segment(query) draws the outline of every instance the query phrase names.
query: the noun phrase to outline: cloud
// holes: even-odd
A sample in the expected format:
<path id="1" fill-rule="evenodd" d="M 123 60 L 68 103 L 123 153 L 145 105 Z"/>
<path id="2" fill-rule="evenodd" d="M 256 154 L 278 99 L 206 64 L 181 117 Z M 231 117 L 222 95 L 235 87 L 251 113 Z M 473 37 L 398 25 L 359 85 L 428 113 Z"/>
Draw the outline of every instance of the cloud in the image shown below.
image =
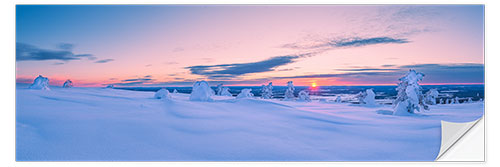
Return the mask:
<path id="1" fill-rule="evenodd" d="M 115 83 L 111 83 L 114 85 L 130 86 L 135 85 L 141 85 L 151 83 L 156 80 L 151 78 L 153 77 L 150 75 L 144 75 L 146 76 L 136 78 L 124 79 L 119 82 Z M 113 80 L 116 80 L 114 77 Z"/>
<path id="2" fill-rule="evenodd" d="M 326 50 L 340 48 L 355 47 L 359 47 L 371 45 L 382 44 L 402 44 L 411 42 L 408 39 L 404 38 L 382 37 L 360 38 L 362 37 L 351 37 L 349 38 L 329 39 L 322 42 L 320 41 L 315 41 L 314 44 L 298 43 L 294 43 L 286 44 L 282 46 L 283 48 L 302 49 L 328 49 Z"/>
<path id="3" fill-rule="evenodd" d="M 110 62 L 115 60 L 113 59 L 102 59 L 104 60 L 100 60 L 93 62 L 96 63 L 105 63 Z"/>
<path id="4" fill-rule="evenodd" d="M 343 73 L 331 74 L 324 74 L 304 75 L 280 77 L 275 77 L 272 79 L 288 79 L 311 78 L 336 78 L 340 81 L 367 83 L 382 83 L 387 84 L 394 83 L 410 69 L 413 69 L 423 73 L 426 75 L 423 81 L 425 83 L 484 83 L 484 65 L 475 63 L 463 63 L 461 64 L 420 64 L 396 66 L 391 66 L 391 69 L 381 68 L 366 68 L 344 69 L 337 69 L 337 71 L 343 71 Z"/>
<path id="5" fill-rule="evenodd" d="M 334 69 L 337 71 L 396 71 L 400 69 L 396 69 L 392 68 L 390 69 L 380 68 L 358 68 L 354 69 Z"/>
<path id="6" fill-rule="evenodd" d="M 338 82 L 356 84 L 396 84 L 399 78 L 403 76 L 410 69 L 414 69 L 425 74 L 425 76 L 422 83 L 484 83 L 484 64 L 464 63 L 466 64 L 418 64 L 410 65 L 394 66 L 390 69 L 372 67 L 368 68 L 358 68 L 350 70 L 346 70 L 340 73 L 330 74 L 331 73 L 323 74 L 300 75 L 292 76 L 272 77 L 251 79 L 239 80 L 238 79 L 228 80 L 221 79 L 216 76 L 209 80 L 210 85 L 216 85 L 220 83 L 231 85 L 261 84 L 276 80 L 295 80 L 313 78 L 331 79 Z M 191 79 L 176 78 L 177 81 L 161 82 L 155 82 L 149 74 L 145 76 L 136 78 L 126 79 L 113 84 L 123 86 L 191 86 L 195 80 Z M 197 80 L 202 80 L 198 78 Z"/>
<path id="7" fill-rule="evenodd" d="M 190 66 L 185 69 L 189 69 L 192 74 L 203 75 L 208 77 L 212 79 L 219 78 L 217 79 L 224 78 L 231 78 L 236 77 L 247 74 L 254 73 L 259 73 L 263 72 L 274 71 L 278 67 L 289 64 L 295 62 L 296 59 L 304 57 L 310 56 L 314 53 L 307 53 L 303 54 L 291 55 L 284 56 L 280 56 L 272 57 L 268 59 L 261 61 L 246 63 L 224 64 L 212 65 L 202 66 L 204 65 L 196 66 Z"/>
<path id="8" fill-rule="evenodd" d="M 332 47 L 357 47 L 369 45 L 382 44 L 387 44 L 391 43 L 398 44 L 406 43 L 410 42 L 406 39 L 402 39 L 387 37 L 364 38 L 355 37 L 357 38 L 344 39 L 338 40 L 334 40 L 329 42 L 328 45 Z"/>
<path id="9" fill-rule="evenodd" d="M 35 47 L 35 46 L 23 43 L 17 42 L 16 45 L 16 61 L 35 61 L 56 60 L 67 61 L 76 60 L 80 60 L 84 57 L 89 59 L 94 58 L 95 58 L 93 55 L 89 54 L 76 54 L 69 50 L 55 50 L 43 49 Z"/>
<path id="10" fill-rule="evenodd" d="M 73 44 L 67 43 L 62 43 L 58 45 L 58 48 L 64 50 L 70 51 L 73 50 L 74 46 Z"/>

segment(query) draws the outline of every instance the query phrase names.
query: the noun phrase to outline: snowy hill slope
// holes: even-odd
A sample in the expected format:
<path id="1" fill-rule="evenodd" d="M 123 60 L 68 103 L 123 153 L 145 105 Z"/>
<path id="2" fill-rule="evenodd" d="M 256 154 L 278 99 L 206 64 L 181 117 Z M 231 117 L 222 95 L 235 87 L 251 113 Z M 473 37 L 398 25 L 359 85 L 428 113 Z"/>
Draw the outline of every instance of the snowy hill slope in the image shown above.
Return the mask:
<path id="1" fill-rule="evenodd" d="M 66 89 L 53 87 L 50 91 L 35 90 L 17 87 L 16 96 L 16 160 L 21 161 L 395 161 L 431 161 L 435 159 L 440 149 L 440 120 L 455 122 L 474 121 L 483 115 L 483 103 L 474 103 L 431 106 L 431 111 L 413 116 L 403 116 L 383 115 L 393 109 L 389 106 L 368 106 L 340 103 L 281 101 L 274 99 L 261 99 L 251 98 L 237 99 L 225 96 L 214 96 L 213 102 L 189 101 L 189 94 L 173 93 L 171 100 L 154 99 L 154 92 L 145 92 L 96 88 L 80 88 Z"/>

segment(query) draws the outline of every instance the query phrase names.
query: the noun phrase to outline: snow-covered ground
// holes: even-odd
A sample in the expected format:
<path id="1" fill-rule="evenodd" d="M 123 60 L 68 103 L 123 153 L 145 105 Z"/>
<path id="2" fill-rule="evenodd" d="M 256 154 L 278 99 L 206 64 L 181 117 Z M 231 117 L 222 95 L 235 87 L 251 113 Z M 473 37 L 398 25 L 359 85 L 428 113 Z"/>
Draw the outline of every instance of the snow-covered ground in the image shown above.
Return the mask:
<path id="1" fill-rule="evenodd" d="M 16 94 L 16 159 L 20 161 L 433 161 L 440 150 L 441 120 L 456 122 L 466 122 L 476 120 L 483 115 L 484 102 L 444 105 L 432 105 L 430 111 L 411 116 L 398 116 L 388 115 L 393 109 L 389 105 L 367 106 L 346 103 L 327 102 L 313 99 L 313 102 L 283 101 L 275 99 L 244 98 L 240 99 L 224 96 L 215 96 L 213 101 L 189 101 L 189 94 L 171 93 L 172 99 L 154 99 L 155 92 L 145 92 L 98 88 L 64 88 L 50 87 L 51 91 L 29 89 L 18 86 Z"/>

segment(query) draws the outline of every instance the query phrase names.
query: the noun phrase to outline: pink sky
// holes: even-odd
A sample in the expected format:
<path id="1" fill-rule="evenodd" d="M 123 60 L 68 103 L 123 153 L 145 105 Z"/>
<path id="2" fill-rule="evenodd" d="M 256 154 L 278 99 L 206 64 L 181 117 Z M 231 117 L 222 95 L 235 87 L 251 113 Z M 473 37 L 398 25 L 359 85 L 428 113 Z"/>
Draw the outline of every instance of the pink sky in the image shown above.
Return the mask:
<path id="1" fill-rule="evenodd" d="M 18 44 L 16 69 L 18 82 L 28 82 L 40 74 L 49 77 L 51 85 L 60 85 L 65 79 L 72 79 L 77 86 L 98 86 L 115 83 L 127 83 L 135 79 L 142 82 L 135 86 L 154 85 L 170 85 L 179 86 L 197 80 L 217 81 L 229 85 L 259 85 L 271 81 L 279 85 L 291 79 L 298 85 L 309 85 L 314 82 L 320 85 L 352 85 L 393 84 L 397 82 L 397 75 L 404 73 L 409 65 L 429 65 L 415 68 L 427 74 L 424 83 L 483 83 L 483 62 L 483 6 L 326 6 L 134 6 L 130 7 L 110 6 L 39 6 L 17 7 L 16 35 Z M 315 53 L 311 55 L 291 59 L 289 63 L 277 62 L 267 70 L 256 72 L 240 67 L 259 68 L 279 56 L 295 55 L 304 53 Z M 82 58 L 63 60 L 57 56 L 57 51 L 67 51 L 73 54 L 92 54 L 95 59 Z M 36 57 L 37 53 L 19 49 L 19 43 L 30 45 L 55 57 L 51 59 Z M 365 72 L 369 74 L 316 77 L 309 77 L 313 75 L 354 73 Z M 193 72 L 193 66 L 211 66 L 199 73 Z M 56 47 L 63 42 L 74 45 L 69 50 Z M 221 80 L 214 78 L 217 73 L 229 76 Z M 380 71 L 396 73 L 390 76 L 374 73 Z M 21 52 L 29 56 L 23 60 L 19 57 Z M 105 59 L 114 59 L 105 63 L 95 63 Z M 381 42 L 374 39 L 386 39 Z M 296 76 L 310 76 L 302 78 Z"/>

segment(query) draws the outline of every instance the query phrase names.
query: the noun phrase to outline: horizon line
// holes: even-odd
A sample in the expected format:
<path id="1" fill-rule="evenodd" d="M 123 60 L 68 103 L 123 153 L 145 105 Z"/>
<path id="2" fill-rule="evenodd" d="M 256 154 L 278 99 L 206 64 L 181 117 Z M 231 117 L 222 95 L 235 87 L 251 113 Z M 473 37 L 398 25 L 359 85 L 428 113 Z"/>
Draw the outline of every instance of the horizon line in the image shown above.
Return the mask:
<path id="1" fill-rule="evenodd" d="M 316 87 L 329 86 L 397 86 L 397 82 L 393 84 L 349 84 L 329 85 L 319 85 Z M 485 83 L 421 83 L 420 85 L 430 86 L 435 85 L 485 85 Z M 182 86 L 180 85 L 170 85 L 158 86 L 160 85 L 154 86 L 143 85 L 133 86 L 123 86 L 115 85 L 115 87 L 123 88 L 130 87 L 193 87 L 189 85 L 186 85 Z M 233 87 L 242 86 L 250 86 L 254 87 L 256 86 L 260 86 L 262 85 L 250 84 L 248 85 L 223 85 L 226 86 L 235 86 Z M 99 86 L 74 86 L 77 87 L 105 87 L 110 84 L 105 84 L 107 85 Z M 295 85 L 293 86 L 306 87 L 313 87 L 310 85 Z M 16 82 L 16 86 L 18 84 L 33 84 L 31 83 Z M 62 85 L 57 85 L 49 84 L 49 86 L 53 86 L 58 87 Z M 275 86 L 287 86 L 285 85 L 272 85 Z M 217 85 L 212 85 L 209 87 L 214 87 Z"/>

